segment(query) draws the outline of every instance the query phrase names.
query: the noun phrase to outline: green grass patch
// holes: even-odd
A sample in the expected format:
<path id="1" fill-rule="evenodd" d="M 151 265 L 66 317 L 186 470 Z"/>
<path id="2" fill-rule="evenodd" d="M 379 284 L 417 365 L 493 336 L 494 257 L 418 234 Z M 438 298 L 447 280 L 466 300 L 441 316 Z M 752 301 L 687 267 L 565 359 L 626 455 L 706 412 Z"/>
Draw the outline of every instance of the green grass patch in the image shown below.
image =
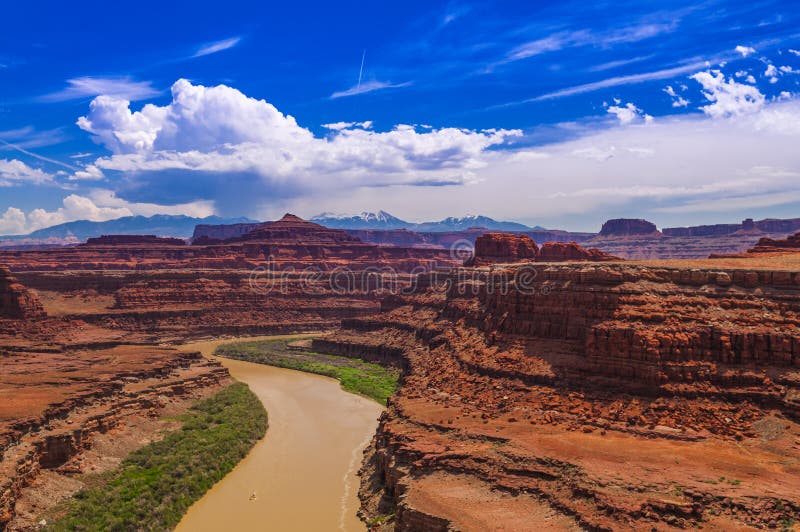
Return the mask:
<path id="1" fill-rule="evenodd" d="M 180 418 L 183 423 L 181 428 L 170 433 L 161 441 L 152 443 L 132 453 L 124 460 L 119 469 L 88 488 L 77 493 L 65 506 L 66 514 L 47 527 L 54 530 L 172 530 L 190 506 L 246 456 L 254 444 L 265 435 L 267 424 L 267 414 L 260 401 L 244 383 L 236 383 L 199 402 Z"/>
<path id="2" fill-rule="evenodd" d="M 286 345 L 292 340 L 282 339 L 226 344 L 218 347 L 215 354 L 222 357 L 269 365 L 318 374 L 338 379 L 345 391 L 362 395 L 373 399 L 384 406 L 396 389 L 400 374 L 399 369 L 368 362 L 353 358 L 317 353 L 307 350 L 292 350 Z"/>

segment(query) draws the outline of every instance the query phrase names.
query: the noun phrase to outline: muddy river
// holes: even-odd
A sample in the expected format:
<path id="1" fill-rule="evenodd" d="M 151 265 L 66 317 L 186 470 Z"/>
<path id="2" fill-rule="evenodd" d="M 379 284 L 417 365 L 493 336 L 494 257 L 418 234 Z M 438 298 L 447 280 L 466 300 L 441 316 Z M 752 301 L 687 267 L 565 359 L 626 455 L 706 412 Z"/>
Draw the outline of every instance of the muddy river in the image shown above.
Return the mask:
<path id="1" fill-rule="evenodd" d="M 356 474 L 361 464 L 362 453 L 375 431 L 382 408 L 374 401 L 342 391 L 337 380 L 316 375 L 258 364 L 218 358 L 236 379 L 246 383 L 264 404 L 269 416 L 269 427 L 265 438 L 257 443 L 247 457 L 191 507 L 176 530 L 184 532 L 238 530 L 311 531 L 364 531 L 365 527 L 356 516 L 359 505 L 357 494 L 359 482 Z M 261 338 L 241 338 L 187 344 L 184 348 L 200 351 L 208 357 L 219 344 Z"/>

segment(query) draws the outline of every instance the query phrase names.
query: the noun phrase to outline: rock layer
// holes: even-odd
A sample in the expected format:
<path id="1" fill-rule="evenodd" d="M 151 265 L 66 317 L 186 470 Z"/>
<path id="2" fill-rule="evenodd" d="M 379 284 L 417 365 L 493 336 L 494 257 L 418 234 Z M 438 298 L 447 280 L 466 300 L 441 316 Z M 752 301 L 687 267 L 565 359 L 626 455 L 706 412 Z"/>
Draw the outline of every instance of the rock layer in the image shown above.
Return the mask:
<path id="1" fill-rule="evenodd" d="M 750 253 L 781 252 L 797 252 L 800 248 L 800 233 L 797 233 L 786 238 L 777 240 L 769 238 L 763 238 L 759 240 L 754 248 L 747 251 Z"/>
<path id="2" fill-rule="evenodd" d="M 13 277 L 8 269 L 0 266 L 0 319 L 25 319 L 29 320 L 45 317 L 45 312 L 41 303 L 35 295 L 31 293 Z"/>
<path id="3" fill-rule="evenodd" d="M 588 261 L 593 262 L 618 261 L 622 259 L 607 254 L 597 249 L 586 249 L 576 243 L 546 242 L 541 249 L 528 236 L 505 233 L 488 233 L 478 237 L 475 242 L 474 255 L 464 263 L 468 266 L 483 266 L 493 264 L 509 264 L 521 262 L 547 262 Z"/>
<path id="4" fill-rule="evenodd" d="M 475 239 L 474 256 L 467 264 L 482 265 L 496 263 L 513 263 L 527 261 L 534 261 L 539 253 L 539 249 L 535 242 L 528 236 L 522 236 L 506 233 L 487 233 Z"/>
<path id="5" fill-rule="evenodd" d="M 528 518 L 528 528 L 566 519 L 559 528 L 579 527 L 596 530 L 673 530 L 702 525 L 714 529 L 773 528 L 789 522 L 800 512 L 800 424 L 800 275 L 795 271 L 736 268 L 692 268 L 628 264 L 532 264 L 459 272 L 436 288 L 384 299 L 381 315 L 347 320 L 340 331 L 315 347 L 351 356 L 362 351 L 367 357 L 383 356 L 406 368 L 402 387 L 383 416 L 365 470 L 361 494 L 365 516 L 395 515 L 387 530 L 475 530 L 510 527 Z M 486 512 L 493 504 L 503 505 L 501 516 Z M 473 493 L 459 502 L 454 493 Z M 476 507 L 470 500 L 492 500 Z"/>

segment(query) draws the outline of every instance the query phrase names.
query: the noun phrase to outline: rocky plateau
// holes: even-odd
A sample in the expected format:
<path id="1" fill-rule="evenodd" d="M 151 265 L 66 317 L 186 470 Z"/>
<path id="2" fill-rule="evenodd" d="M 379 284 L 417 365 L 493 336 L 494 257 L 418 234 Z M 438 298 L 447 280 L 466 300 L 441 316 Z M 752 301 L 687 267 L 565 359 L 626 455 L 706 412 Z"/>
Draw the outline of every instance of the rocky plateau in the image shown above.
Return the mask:
<path id="1" fill-rule="evenodd" d="M 314 350 L 400 366 L 403 374 L 399 391 L 392 397 L 364 462 L 361 492 L 363 516 L 385 530 L 574 530 L 777 529 L 789 527 L 800 513 L 800 263 L 796 236 L 782 240 L 752 230 L 754 252 L 700 260 L 624 260 L 587 241 L 537 244 L 527 235 L 471 231 L 475 254 L 466 267 L 445 247 L 406 241 L 402 246 L 380 245 L 288 215 L 281 220 L 193 239 L 192 244 L 155 237 L 105 236 L 72 248 L 0 251 L 0 326 L 0 526 L 16 527 L 17 501 L 49 471 L 68 476 L 86 466 L 83 457 L 99 435 L 114 434 L 136 417 L 154 416 L 175 401 L 205 395 L 230 379 L 225 369 L 210 360 L 169 347 L 189 339 L 307 331 L 332 331 L 314 341 Z M 665 239 L 665 232 L 647 233 L 647 223 L 614 222 L 605 239 Z"/>

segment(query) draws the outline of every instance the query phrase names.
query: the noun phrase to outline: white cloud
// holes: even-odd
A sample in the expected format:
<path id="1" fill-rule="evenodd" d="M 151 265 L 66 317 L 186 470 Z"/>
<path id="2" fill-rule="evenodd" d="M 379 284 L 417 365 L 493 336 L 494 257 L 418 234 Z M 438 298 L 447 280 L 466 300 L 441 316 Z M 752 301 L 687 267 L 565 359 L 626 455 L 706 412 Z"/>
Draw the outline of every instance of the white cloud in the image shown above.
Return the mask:
<path id="1" fill-rule="evenodd" d="M 750 55 L 755 53 L 756 51 L 754 48 L 740 45 L 736 46 L 735 51 L 739 53 L 744 57 L 748 57 Z"/>
<path id="2" fill-rule="evenodd" d="M 95 189 L 89 195 L 90 199 L 96 204 L 105 208 L 126 209 L 130 211 L 133 215 L 150 216 L 157 214 L 178 215 L 183 215 L 201 218 L 215 214 L 214 202 L 209 200 L 202 200 L 179 204 L 171 205 L 165 205 L 152 203 L 136 202 L 131 202 L 117 197 L 114 191 L 103 189 Z"/>
<path id="3" fill-rule="evenodd" d="M 595 32 L 587 30 L 563 31 L 557 32 L 542 38 L 527 42 L 517 46 L 508 51 L 503 59 L 492 64 L 487 67 L 487 72 L 491 72 L 495 67 L 547 53 L 564 49 L 585 46 L 611 47 L 615 45 L 641 41 L 672 31 L 676 28 L 676 23 L 659 24 L 645 23 L 602 32 Z"/>
<path id="4" fill-rule="evenodd" d="M 790 49 L 789 48 L 788 52 L 796 56 L 800 57 L 800 50 Z"/>
<path id="5" fill-rule="evenodd" d="M 131 203 L 116 197 L 113 192 L 105 190 L 96 190 L 91 193 L 89 197 L 72 194 L 64 198 L 61 207 L 52 211 L 38 208 L 26 213 L 16 207 L 9 207 L 0 218 L 0 235 L 26 234 L 39 229 L 77 220 L 104 221 L 132 215 L 150 216 L 156 214 L 184 214 L 190 216 L 203 217 L 214 214 L 213 202 L 203 201 L 170 206 L 145 203 Z"/>
<path id="6" fill-rule="evenodd" d="M 373 80 L 374 81 L 367 81 L 353 86 L 346 90 L 334 92 L 330 97 L 332 99 L 358 95 L 386 89 L 399 88 L 410 86 L 411 82 L 396 83 Z"/>
<path id="7" fill-rule="evenodd" d="M 723 73 L 717 70 L 695 73 L 691 78 L 700 83 L 704 90 L 703 93 L 707 100 L 714 103 L 701 107 L 705 113 L 715 118 L 733 116 L 754 112 L 762 108 L 765 102 L 765 97 L 756 87 L 739 83 L 731 79 L 726 80 Z"/>
<path id="8" fill-rule="evenodd" d="M 54 176 L 39 169 L 32 168 L 20 160 L 14 159 L 0 159 L 0 187 L 4 187 L 22 184 L 40 184 L 52 182 Z"/>
<path id="9" fill-rule="evenodd" d="M 662 117 L 649 127 L 617 126 L 586 133 L 574 140 L 532 148 L 496 149 L 519 132 L 499 130 L 475 131 L 452 128 L 425 130 L 405 124 L 385 132 L 342 126 L 319 138 L 266 102 L 250 98 L 229 87 L 206 88 L 179 81 L 173 89 L 173 102 L 161 107 L 147 106 L 134 113 L 127 104 L 99 98 L 81 124 L 114 153 L 93 163 L 107 175 L 113 170 L 129 172 L 126 182 L 135 184 L 141 176 L 149 176 L 149 184 L 169 183 L 176 171 L 190 173 L 187 183 L 203 179 L 216 179 L 208 194 L 216 199 L 227 189 L 235 196 L 234 211 L 268 219 L 288 211 L 311 216 L 322 210 L 348 212 L 356 205 L 376 205 L 406 219 L 426 219 L 441 214 L 442 205 L 457 205 L 459 210 L 577 229 L 588 229 L 581 220 L 631 214 L 660 216 L 662 220 L 680 220 L 681 213 L 665 209 L 685 209 L 695 213 L 712 212 L 720 199 L 749 208 L 741 198 L 753 197 L 753 205 L 782 205 L 781 191 L 791 197 L 800 192 L 795 148 L 800 139 L 800 101 L 767 101 L 757 88 L 737 83 L 713 70 L 695 75 L 708 101 L 705 112 Z M 92 198 L 99 207 L 133 209 L 130 204 Z M 419 188 L 419 183 L 462 185 Z M 630 112 L 627 102 L 612 105 Z M 646 121 L 644 113 L 637 111 L 635 120 Z M 532 205 L 539 219 L 531 221 Z M 740 212 L 726 211 L 732 218 Z"/>
<path id="10" fill-rule="evenodd" d="M 333 123 L 323 124 L 322 127 L 335 131 L 354 128 L 368 129 L 372 129 L 373 121 L 353 122 L 343 122 L 341 121 Z"/>
<path id="11" fill-rule="evenodd" d="M 242 39 L 238 37 L 234 37 L 213 42 L 207 43 L 200 47 L 192 57 L 196 58 L 213 54 L 230 49 L 238 45 Z"/>
<path id="12" fill-rule="evenodd" d="M 40 97 L 40 101 L 57 102 L 103 95 L 131 101 L 141 100 L 151 98 L 159 94 L 149 81 L 136 81 L 129 77 L 116 77 L 112 78 L 88 77 L 69 78 L 66 89 Z"/>
<path id="13" fill-rule="evenodd" d="M 615 115 L 621 125 L 627 125 L 632 123 L 641 119 L 646 123 L 650 123 L 654 120 L 652 116 L 646 114 L 632 103 L 628 103 L 624 105 L 619 105 L 621 102 L 618 100 L 614 100 L 618 105 L 608 107 L 606 112 Z"/>
<path id="14" fill-rule="evenodd" d="M 5 235 L 22 234 L 27 233 L 27 219 L 25 213 L 19 209 L 10 206 L 0 217 L 0 235 Z"/>
<path id="15" fill-rule="evenodd" d="M 720 120 L 698 113 L 664 117 L 648 127 L 613 127 L 585 135 L 575 140 L 513 151 L 494 151 L 486 154 L 486 166 L 475 171 L 477 183 L 468 186 L 420 190 L 410 187 L 394 187 L 390 195 L 384 190 L 362 188 L 305 195 L 271 208 L 309 214 L 323 210 L 346 211 L 356 205 L 375 205 L 405 219 L 429 219 L 441 213 L 441 205 L 452 205 L 463 211 L 478 211 L 492 216 L 578 230 L 597 230 L 596 221 L 621 216 L 646 217 L 659 224 L 678 225 L 687 223 L 683 212 L 691 212 L 695 218 L 716 213 L 716 219 L 723 221 L 759 214 L 752 209 L 785 205 L 800 197 L 800 164 L 795 153 L 800 137 L 800 100 L 766 103 L 754 112 Z M 281 212 L 268 211 L 263 216 L 276 216 Z M 728 210 L 718 210 L 723 199 Z"/>
<path id="16" fill-rule="evenodd" d="M 63 206 L 53 211 L 47 211 L 41 208 L 33 210 L 26 214 L 19 209 L 10 206 L 0 219 L 0 234 L 26 234 L 35 230 L 75 220 L 103 221 L 133 214 L 128 208 L 106 208 L 97 206 L 91 199 L 73 194 L 63 199 Z"/>
<path id="17" fill-rule="evenodd" d="M 672 103 L 672 107 L 676 108 L 680 108 L 688 106 L 689 102 L 688 100 L 677 94 L 673 87 L 668 85 L 663 91 L 667 94 L 673 99 Z"/>
<path id="18" fill-rule="evenodd" d="M 697 70 L 706 66 L 706 62 L 697 62 L 676 67 L 650 72 L 615 77 L 599 81 L 562 89 L 535 97 L 520 101 L 502 105 L 497 107 L 554 99 L 591 92 L 601 89 L 623 85 L 628 85 L 642 83 L 650 81 L 668 79 L 678 75 Z"/>
<path id="19" fill-rule="evenodd" d="M 247 97 L 237 90 L 223 85 L 208 88 L 179 79 L 172 87 L 173 101 L 165 106 L 146 105 L 139 111 L 132 112 L 127 101 L 101 96 L 92 101 L 89 115 L 78 120 L 78 125 L 115 154 L 110 157 L 101 157 L 93 163 L 98 169 L 128 172 L 190 171 L 208 174 L 236 173 L 254 176 L 270 186 L 273 193 L 345 186 L 382 186 L 394 184 L 439 184 L 468 182 L 475 169 L 483 166 L 482 156 L 485 150 L 521 133 L 516 130 L 496 130 L 476 131 L 453 128 L 436 129 L 419 132 L 413 126 L 399 125 L 387 133 L 358 128 L 335 130 L 324 138 L 315 137 L 311 131 L 298 125 L 294 118 L 283 114 L 266 101 Z"/>
<path id="20" fill-rule="evenodd" d="M 104 179 L 105 177 L 101 170 L 97 166 L 90 164 L 83 168 L 84 169 L 76 170 L 69 178 L 70 180 L 77 181 L 95 181 Z"/>
<path id="21" fill-rule="evenodd" d="M 764 76 L 768 78 L 771 84 L 777 83 L 779 71 L 773 64 L 769 64 L 767 68 L 764 73 Z"/>

